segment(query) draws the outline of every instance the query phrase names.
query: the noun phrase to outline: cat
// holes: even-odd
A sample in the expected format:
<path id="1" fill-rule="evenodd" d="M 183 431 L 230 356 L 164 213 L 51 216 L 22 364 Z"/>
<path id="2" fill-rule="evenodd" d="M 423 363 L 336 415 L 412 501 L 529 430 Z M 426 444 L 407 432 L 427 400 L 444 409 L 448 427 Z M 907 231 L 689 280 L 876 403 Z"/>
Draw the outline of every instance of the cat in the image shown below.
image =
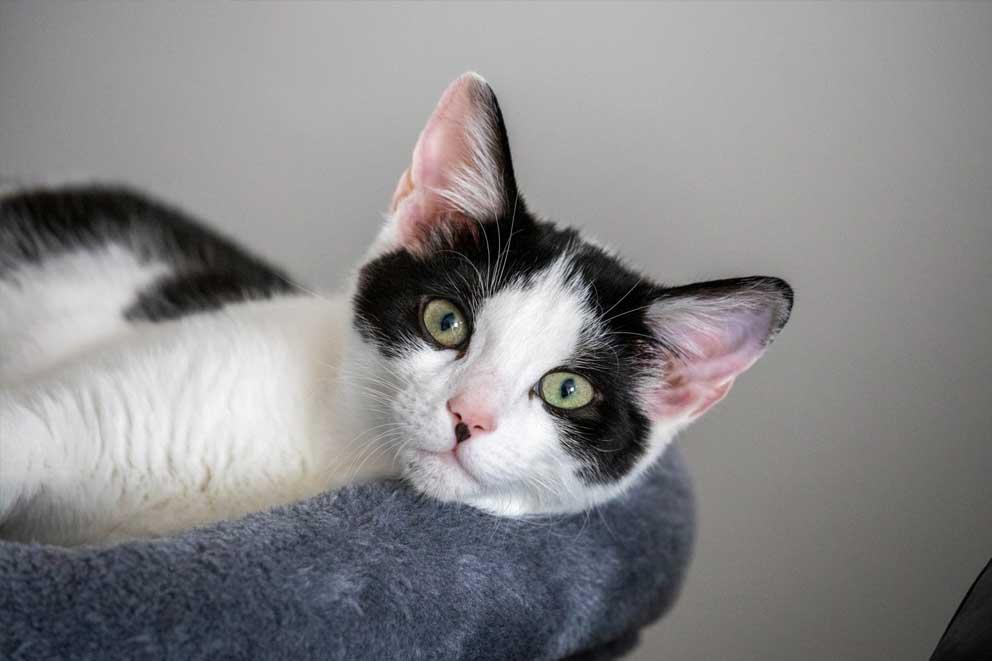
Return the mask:
<path id="1" fill-rule="evenodd" d="M 470 72 L 449 85 L 416 142 L 410 165 L 398 181 L 383 228 L 341 296 L 321 297 L 179 212 L 128 190 L 90 186 L 10 193 L 0 205 L 0 538 L 70 545 L 104 543 L 159 535 L 284 504 L 350 483 L 399 475 L 426 496 L 467 504 L 498 515 L 515 516 L 581 511 L 623 493 L 658 458 L 675 435 L 725 396 L 737 376 L 754 364 L 790 317 L 793 290 L 779 278 L 758 276 L 669 287 L 658 285 L 579 232 L 536 217 L 517 188 L 505 123 L 490 85 Z"/>

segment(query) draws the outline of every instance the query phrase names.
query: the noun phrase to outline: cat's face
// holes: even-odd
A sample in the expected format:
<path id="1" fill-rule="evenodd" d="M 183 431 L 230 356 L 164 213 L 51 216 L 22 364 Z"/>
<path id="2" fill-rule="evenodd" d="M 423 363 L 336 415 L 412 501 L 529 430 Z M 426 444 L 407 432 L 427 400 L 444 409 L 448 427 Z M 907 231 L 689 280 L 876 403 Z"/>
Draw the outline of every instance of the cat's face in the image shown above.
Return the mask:
<path id="1" fill-rule="evenodd" d="M 421 491 L 444 500 L 456 500 L 505 514 L 578 510 L 620 492 L 658 456 L 676 432 L 724 397 L 735 377 L 752 364 L 789 317 L 792 290 L 779 279 L 758 277 L 667 288 L 654 284 L 575 232 L 534 218 L 517 191 L 504 124 L 491 89 L 481 78 L 467 73 L 449 87 L 417 143 L 411 167 L 400 179 L 387 224 L 358 276 L 354 300 L 354 326 L 360 339 L 351 358 L 365 379 L 357 385 L 369 424 L 386 430 L 408 480 Z"/>

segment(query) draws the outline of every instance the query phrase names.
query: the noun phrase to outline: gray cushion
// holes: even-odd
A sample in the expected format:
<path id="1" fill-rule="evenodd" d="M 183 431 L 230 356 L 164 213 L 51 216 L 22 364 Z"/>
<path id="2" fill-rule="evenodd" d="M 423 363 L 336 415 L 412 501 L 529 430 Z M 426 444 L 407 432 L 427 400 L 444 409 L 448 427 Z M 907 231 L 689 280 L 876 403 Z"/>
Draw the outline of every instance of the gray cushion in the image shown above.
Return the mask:
<path id="1" fill-rule="evenodd" d="M 437 503 L 416 494 L 397 481 L 351 487 L 297 504 L 157 540 L 133 542 L 110 548 L 71 549 L 0 542 L 0 659 L 417 659 L 502 659 L 611 658 L 633 644 L 638 629 L 661 615 L 676 598 L 690 554 L 694 531 L 692 490 L 677 448 L 670 448 L 648 477 L 623 498 L 587 514 L 524 520 L 496 518 L 464 506 Z"/>

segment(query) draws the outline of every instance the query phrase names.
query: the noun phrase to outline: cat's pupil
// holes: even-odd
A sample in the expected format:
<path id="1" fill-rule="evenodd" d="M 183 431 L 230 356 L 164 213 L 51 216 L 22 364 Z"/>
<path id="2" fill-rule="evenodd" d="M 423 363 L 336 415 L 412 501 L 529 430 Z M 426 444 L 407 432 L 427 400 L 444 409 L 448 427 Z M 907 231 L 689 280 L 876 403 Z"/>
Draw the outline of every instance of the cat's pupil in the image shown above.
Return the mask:
<path id="1" fill-rule="evenodd" d="M 440 329 L 445 332 L 451 330 L 456 324 L 456 318 L 454 312 L 447 312 L 442 318 L 440 322 Z"/>
<path id="2" fill-rule="evenodd" d="M 566 399 L 576 392 L 576 385 L 574 379 L 568 378 L 562 382 L 560 389 L 560 394 L 562 399 Z"/>

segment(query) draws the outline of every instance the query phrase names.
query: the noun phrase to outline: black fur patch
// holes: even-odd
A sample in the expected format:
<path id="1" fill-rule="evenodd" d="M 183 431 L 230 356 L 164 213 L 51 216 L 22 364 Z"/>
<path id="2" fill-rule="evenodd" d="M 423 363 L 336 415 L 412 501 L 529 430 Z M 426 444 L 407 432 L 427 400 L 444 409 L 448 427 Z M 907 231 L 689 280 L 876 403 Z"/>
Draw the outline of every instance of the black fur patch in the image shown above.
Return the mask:
<path id="1" fill-rule="evenodd" d="M 170 266 L 170 273 L 140 292 L 136 301 L 123 312 L 127 319 L 155 321 L 174 318 L 235 302 L 269 297 L 297 290 L 287 276 L 181 212 L 126 189 L 88 186 L 26 191 L 0 199 L 0 277 L 24 263 L 35 263 L 60 254 L 80 250 L 92 250 L 112 243 L 128 250 L 142 262 L 156 261 Z"/>

